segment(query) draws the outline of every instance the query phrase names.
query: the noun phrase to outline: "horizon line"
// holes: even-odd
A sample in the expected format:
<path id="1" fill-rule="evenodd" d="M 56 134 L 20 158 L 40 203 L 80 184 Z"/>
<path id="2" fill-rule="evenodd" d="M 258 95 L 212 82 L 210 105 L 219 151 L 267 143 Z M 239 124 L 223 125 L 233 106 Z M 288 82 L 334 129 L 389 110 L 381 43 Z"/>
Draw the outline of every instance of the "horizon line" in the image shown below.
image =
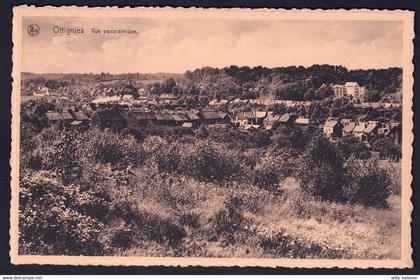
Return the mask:
<path id="1" fill-rule="evenodd" d="M 104 71 L 98 72 L 88 72 L 90 73 L 82 72 L 41 72 L 21 71 L 21 74 L 25 73 L 28 74 L 45 75 L 52 74 L 69 75 L 73 74 L 74 75 L 99 75 L 102 73 L 113 75 L 141 74 L 150 74 L 148 75 L 157 74 L 184 74 L 189 71 L 189 72 L 193 72 L 199 69 L 206 68 L 221 69 L 228 68 L 232 66 L 235 66 L 239 68 L 248 67 L 252 69 L 260 67 L 270 69 L 282 68 L 297 67 L 297 68 L 302 67 L 306 69 L 315 66 L 324 66 L 343 67 L 350 71 L 356 71 L 381 70 L 385 70 L 395 68 L 403 69 L 403 66 L 392 66 L 381 68 L 348 68 L 342 65 L 324 64 L 314 64 L 310 66 L 295 65 L 283 66 L 269 67 L 260 65 L 258 66 L 243 66 L 231 65 L 222 67 L 204 66 L 197 68 L 193 70 L 187 70 L 183 72 L 108 72 Z"/>

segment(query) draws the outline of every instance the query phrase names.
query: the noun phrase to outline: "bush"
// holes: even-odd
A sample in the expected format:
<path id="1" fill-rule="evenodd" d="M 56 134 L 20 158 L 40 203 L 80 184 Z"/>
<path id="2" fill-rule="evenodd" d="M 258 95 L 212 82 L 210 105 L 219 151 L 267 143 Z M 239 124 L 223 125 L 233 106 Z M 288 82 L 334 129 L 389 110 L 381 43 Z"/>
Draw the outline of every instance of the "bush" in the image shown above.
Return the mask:
<path id="1" fill-rule="evenodd" d="M 273 133 L 272 138 L 273 146 L 276 150 L 287 149 L 295 156 L 301 152 L 306 146 L 306 139 L 305 134 L 300 128 L 296 127 L 292 127 L 283 125 L 279 125 L 277 129 Z"/>
<path id="2" fill-rule="evenodd" d="M 92 195 L 82 193 L 78 187 L 73 185 L 63 185 L 57 178 L 53 172 L 40 171 L 27 174 L 21 180 L 19 198 L 19 226 L 20 236 L 19 241 L 21 253 L 59 255 L 100 255 L 104 252 L 101 244 L 98 240 L 99 235 L 104 226 L 102 222 L 95 218 L 84 213 L 79 210 L 81 203 L 89 204 L 89 200 L 96 199 Z M 106 205 L 106 201 L 102 201 L 102 204 Z"/>
<path id="3" fill-rule="evenodd" d="M 262 188 L 270 190 L 275 190 L 280 182 L 290 175 L 290 169 L 286 165 L 286 163 L 281 157 L 267 156 L 260 160 L 254 168 L 253 177 L 254 184 Z"/>
<path id="4" fill-rule="evenodd" d="M 366 159 L 371 157 L 371 154 L 366 144 L 355 137 L 343 137 L 337 144 L 337 148 L 340 152 L 343 157 L 347 159 L 351 156 L 353 156 L 360 159 Z"/>
<path id="5" fill-rule="evenodd" d="M 148 159 L 155 163 L 159 172 L 166 172 L 171 173 L 177 171 L 180 160 L 179 150 L 178 146 L 176 142 L 169 143 L 164 139 L 158 136 L 152 136 L 146 138 L 143 144 L 143 148 L 145 151 Z"/>
<path id="6" fill-rule="evenodd" d="M 130 247 L 133 243 L 134 239 L 134 233 L 130 226 L 126 224 L 123 220 L 118 219 L 108 230 L 112 230 L 110 241 L 112 246 L 118 248 L 126 249 Z"/>
<path id="7" fill-rule="evenodd" d="M 42 169 L 54 171 L 62 177 L 64 183 L 70 182 L 76 178 L 78 178 L 80 174 L 80 167 L 78 153 L 79 142 L 74 131 L 60 130 L 53 130 L 49 128 L 41 131 L 40 137 L 42 145 L 39 150 L 39 154 L 42 159 Z"/>
<path id="8" fill-rule="evenodd" d="M 344 175 L 343 161 L 334 145 L 327 140 L 323 135 L 318 135 L 313 138 L 301 159 L 301 163 L 296 174 L 301 182 L 302 190 L 309 195 L 323 199 L 330 200 L 341 200 L 342 189 L 343 185 L 343 173 Z"/>
<path id="9" fill-rule="evenodd" d="M 380 157 L 384 159 L 389 159 L 396 160 L 400 159 L 402 154 L 401 147 L 401 146 L 395 144 L 393 139 L 389 137 L 379 139 L 373 143 L 372 147 L 374 151 L 378 152 Z"/>
<path id="10" fill-rule="evenodd" d="M 179 173 L 187 175 L 199 180 L 211 182 L 216 181 L 220 182 L 230 178 L 240 172 L 240 164 L 233 158 L 232 158 L 230 153 L 225 151 L 223 145 L 218 146 L 201 141 L 193 145 L 189 145 L 183 149 L 181 156 Z"/>
<path id="11" fill-rule="evenodd" d="M 365 161 L 357 160 L 353 158 L 346 163 L 346 185 L 343 191 L 343 195 L 346 200 L 352 203 L 359 203 L 365 206 L 371 206 L 381 208 L 387 207 L 387 203 L 386 200 L 390 194 L 391 179 L 388 173 L 378 165 L 378 160 L 374 158 Z"/>
<path id="12" fill-rule="evenodd" d="M 89 158 L 99 163 L 106 164 L 110 164 L 115 167 L 131 165 L 138 166 L 142 164 L 144 160 L 144 153 L 140 144 L 138 144 L 134 138 L 130 136 L 124 136 L 116 134 L 110 130 L 98 131 L 100 130 L 92 130 L 83 135 L 82 143 L 88 144 L 82 149 L 81 153 L 87 153 Z"/>
<path id="13" fill-rule="evenodd" d="M 214 226 L 214 233 L 216 238 L 220 237 L 224 237 L 229 242 L 233 242 L 235 235 L 241 228 L 242 224 L 244 221 L 244 217 L 241 209 L 242 201 L 236 197 L 232 197 L 225 203 L 225 207 L 217 212 L 212 219 Z"/>

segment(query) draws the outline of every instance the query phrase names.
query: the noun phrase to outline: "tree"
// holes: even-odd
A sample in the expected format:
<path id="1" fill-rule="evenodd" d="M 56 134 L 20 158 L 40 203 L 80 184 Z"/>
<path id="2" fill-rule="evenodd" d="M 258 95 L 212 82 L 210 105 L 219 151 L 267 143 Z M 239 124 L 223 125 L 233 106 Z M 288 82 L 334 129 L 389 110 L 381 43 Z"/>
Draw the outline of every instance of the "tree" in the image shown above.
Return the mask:
<path id="1" fill-rule="evenodd" d="M 340 152 L 343 157 L 347 159 L 353 156 L 356 158 L 361 159 L 365 159 L 370 158 L 371 155 L 369 149 L 366 144 L 355 137 L 342 137 L 337 144 L 337 148 Z"/>
<path id="2" fill-rule="evenodd" d="M 158 82 L 151 84 L 153 85 L 148 85 L 149 90 L 151 94 L 160 94 L 161 92 L 161 87 L 160 83 L 156 83 Z"/>
<path id="3" fill-rule="evenodd" d="M 368 90 L 366 93 L 366 98 L 368 102 L 377 102 L 381 99 L 381 95 L 379 91 L 377 90 Z"/>
<path id="4" fill-rule="evenodd" d="M 380 157 L 383 158 L 393 159 L 397 159 L 401 158 L 401 148 L 400 146 L 395 144 L 393 139 L 389 137 L 385 137 L 374 142 L 372 146 L 374 151 L 378 152 Z"/>
<path id="5" fill-rule="evenodd" d="M 162 82 L 161 89 L 164 93 L 171 93 L 173 89 L 176 85 L 176 83 L 173 78 L 170 78 L 166 79 Z"/>

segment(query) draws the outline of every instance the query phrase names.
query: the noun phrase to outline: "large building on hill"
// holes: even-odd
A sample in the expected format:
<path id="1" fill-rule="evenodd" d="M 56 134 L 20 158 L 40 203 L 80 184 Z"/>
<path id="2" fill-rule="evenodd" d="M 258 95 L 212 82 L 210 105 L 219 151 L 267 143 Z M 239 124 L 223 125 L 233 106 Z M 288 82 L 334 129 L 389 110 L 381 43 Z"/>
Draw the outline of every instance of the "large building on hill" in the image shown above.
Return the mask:
<path id="1" fill-rule="evenodd" d="M 358 100 L 363 101 L 365 97 L 366 91 L 365 87 L 360 86 L 357 82 L 347 82 L 343 85 L 341 85 L 337 84 L 332 86 L 333 91 L 335 97 L 340 97 L 340 98 L 344 97 L 348 97 L 352 99 L 353 100 Z"/>

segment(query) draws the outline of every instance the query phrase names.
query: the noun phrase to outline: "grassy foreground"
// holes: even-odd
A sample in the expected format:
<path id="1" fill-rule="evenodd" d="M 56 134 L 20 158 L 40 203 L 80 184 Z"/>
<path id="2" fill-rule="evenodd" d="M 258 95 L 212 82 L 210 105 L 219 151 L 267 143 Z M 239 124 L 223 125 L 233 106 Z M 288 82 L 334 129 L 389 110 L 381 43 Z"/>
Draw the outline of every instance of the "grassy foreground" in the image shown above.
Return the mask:
<path id="1" fill-rule="evenodd" d="M 389 199 L 390 206 L 387 210 L 305 199 L 300 191 L 298 182 L 291 178 L 286 179 L 281 185 L 280 191 L 274 194 L 251 186 L 236 185 L 223 188 L 207 183 L 201 183 L 191 179 L 180 177 L 175 179 L 160 179 L 158 189 L 152 188 L 148 182 L 143 182 L 129 195 L 119 199 L 135 205 L 134 213 L 140 213 L 155 222 L 146 229 L 149 235 L 145 234 L 144 228 L 131 227 L 122 221 L 117 222 L 107 230 L 113 231 L 118 228 L 130 233 L 126 235 L 127 248 L 118 250 L 118 255 L 131 256 L 181 256 L 196 257 L 319 258 L 398 259 L 400 254 L 400 197 L 392 194 Z M 165 230 L 170 231 L 170 225 L 176 225 L 180 235 L 162 244 L 161 240 L 152 240 L 158 235 L 155 231 L 165 234 Z"/>

